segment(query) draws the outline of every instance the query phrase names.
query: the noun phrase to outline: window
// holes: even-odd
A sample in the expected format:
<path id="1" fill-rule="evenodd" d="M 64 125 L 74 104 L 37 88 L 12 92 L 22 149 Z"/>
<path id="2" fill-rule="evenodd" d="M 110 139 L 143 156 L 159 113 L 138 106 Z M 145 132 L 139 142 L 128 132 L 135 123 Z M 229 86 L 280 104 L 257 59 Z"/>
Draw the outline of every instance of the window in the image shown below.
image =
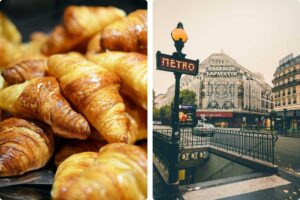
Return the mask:
<path id="1" fill-rule="evenodd" d="M 297 102 L 295 97 L 293 100 L 293 104 L 296 104 Z"/>
<path id="2" fill-rule="evenodd" d="M 296 87 L 294 85 L 293 89 L 293 93 L 296 93 Z"/>
<path id="3" fill-rule="evenodd" d="M 289 97 L 288 101 L 288 105 L 292 104 L 291 103 L 291 99 Z"/>

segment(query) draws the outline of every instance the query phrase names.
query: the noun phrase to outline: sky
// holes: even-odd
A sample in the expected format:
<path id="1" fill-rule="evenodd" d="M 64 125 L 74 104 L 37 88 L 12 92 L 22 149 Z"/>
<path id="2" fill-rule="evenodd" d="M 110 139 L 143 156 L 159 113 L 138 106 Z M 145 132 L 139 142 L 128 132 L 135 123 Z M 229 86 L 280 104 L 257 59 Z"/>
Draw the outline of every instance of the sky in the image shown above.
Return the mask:
<path id="1" fill-rule="evenodd" d="M 271 82 L 275 71 L 279 64 L 279 60 L 291 53 L 295 56 L 300 55 L 300 0 L 154 0 L 153 27 L 153 39 L 154 56 L 159 49 L 162 53 L 171 54 L 175 51 L 174 45 L 170 33 L 177 25 L 179 21 L 183 23 L 184 28 L 187 33 L 189 38 L 182 51 L 187 54 L 186 58 L 193 59 L 199 59 L 200 63 L 213 53 L 223 52 L 234 59 L 240 64 L 253 72 L 260 72 L 264 77 L 266 82 L 273 86 Z M 165 93 L 168 87 L 172 85 L 175 81 L 173 73 L 156 70 L 156 62 L 154 58 L 153 84 L 156 95 L 160 93 Z"/>

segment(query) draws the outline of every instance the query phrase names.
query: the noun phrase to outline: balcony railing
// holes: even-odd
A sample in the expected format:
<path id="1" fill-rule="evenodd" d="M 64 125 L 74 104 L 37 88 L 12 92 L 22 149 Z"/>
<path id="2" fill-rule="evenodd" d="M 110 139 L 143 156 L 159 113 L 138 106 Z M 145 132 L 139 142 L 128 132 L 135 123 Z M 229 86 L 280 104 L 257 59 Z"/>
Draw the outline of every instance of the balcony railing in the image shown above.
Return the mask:
<path id="1" fill-rule="evenodd" d="M 276 92 L 276 91 L 280 90 L 293 86 L 300 84 L 300 80 L 294 80 L 287 83 L 284 83 L 280 85 L 276 86 L 272 89 L 272 92 Z"/>
<path id="2" fill-rule="evenodd" d="M 281 80 L 293 75 L 300 74 L 300 69 L 295 69 L 297 70 L 293 70 L 276 78 L 275 79 L 274 78 L 272 82 L 274 83 Z"/>

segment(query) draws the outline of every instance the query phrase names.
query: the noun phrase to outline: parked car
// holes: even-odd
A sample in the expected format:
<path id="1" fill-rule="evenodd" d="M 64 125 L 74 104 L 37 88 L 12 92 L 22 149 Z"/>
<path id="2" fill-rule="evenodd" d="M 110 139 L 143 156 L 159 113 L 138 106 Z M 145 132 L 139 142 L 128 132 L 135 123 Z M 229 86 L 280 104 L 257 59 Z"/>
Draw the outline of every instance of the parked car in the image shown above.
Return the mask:
<path id="1" fill-rule="evenodd" d="M 162 122 L 160 121 L 153 121 L 153 125 L 162 125 Z"/>
<path id="2" fill-rule="evenodd" d="M 207 137 L 213 137 L 214 135 L 214 131 L 212 130 L 216 128 L 215 127 L 213 124 L 203 123 L 201 123 L 199 124 L 193 128 L 192 133 L 193 135 Z"/>

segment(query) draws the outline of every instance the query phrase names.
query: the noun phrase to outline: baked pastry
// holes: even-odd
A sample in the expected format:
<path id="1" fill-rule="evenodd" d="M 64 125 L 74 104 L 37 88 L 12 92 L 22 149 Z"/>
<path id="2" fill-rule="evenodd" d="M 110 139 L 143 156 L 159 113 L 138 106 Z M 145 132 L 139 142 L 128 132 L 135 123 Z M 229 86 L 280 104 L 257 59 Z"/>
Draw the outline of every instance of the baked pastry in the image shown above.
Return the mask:
<path id="1" fill-rule="evenodd" d="M 140 135 L 132 130 L 131 129 L 129 120 L 125 112 L 125 106 L 122 98 L 119 93 L 120 83 L 120 78 L 113 73 L 108 71 L 104 68 L 77 56 L 67 55 L 53 55 L 48 60 L 48 68 L 49 74 L 57 78 L 59 81 L 64 94 L 81 113 L 85 116 L 92 126 L 96 128 L 103 137 L 110 143 L 115 142 L 134 143 Z"/>
<path id="2" fill-rule="evenodd" d="M 0 12 L 0 37 L 2 37 L 13 43 L 17 44 L 21 42 L 22 38 L 20 33 L 14 24 L 6 17 L 4 13 Z"/>
<path id="3" fill-rule="evenodd" d="M 146 199 L 147 195 L 147 162 L 146 153 L 139 146 L 117 143 L 105 145 L 99 152 L 99 154 L 92 152 L 86 152 L 73 155 L 66 159 L 58 168 L 55 177 L 54 183 L 52 188 L 51 195 L 54 200 L 75 199 L 81 199 L 79 200 L 90 199 L 96 200 L 115 199 L 131 200 L 140 199 Z"/>
<path id="4" fill-rule="evenodd" d="M 130 126 L 131 131 L 139 136 L 137 136 L 138 140 L 139 140 L 147 138 L 147 111 L 142 108 L 134 103 L 131 99 L 125 96 L 123 96 L 125 107 L 125 111 L 126 115 L 129 120 Z"/>
<path id="5" fill-rule="evenodd" d="M 57 152 L 55 156 L 55 165 L 58 166 L 67 158 L 72 155 L 75 154 L 83 152 L 88 152 L 86 151 L 93 152 L 98 152 L 100 148 L 107 144 L 105 141 L 101 141 L 85 140 L 65 140 L 60 143 L 62 143 L 61 146 Z"/>
<path id="6" fill-rule="evenodd" d="M 18 44 L 15 44 L 7 40 L 7 39 L 0 36 L 0 68 L 2 68 L 6 67 L 9 63 L 18 58 L 22 56 L 22 52 Z"/>
<path id="7" fill-rule="evenodd" d="M 53 137 L 50 133 L 46 133 L 40 128 L 34 124 L 22 119 L 14 118 L 10 118 L 0 122 L 0 176 L 11 176 L 20 175 L 30 171 L 44 167 L 49 160 L 52 155 L 53 151 Z"/>
<path id="8" fill-rule="evenodd" d="M 59 136 L 69 138 L 85 139 L 89 136 L 90 132 L 89 124 L 82 115 L 74 111 L 69 104 L 60 93 L 59 85 L 54 77 L 47 77 L 43 78 L 37 78 L 23 83 L 10 86 L 0 90 L 0 108 L 14 114 L 24 117 L 37 119 L 42 121 L 51 126 L 54 133 Z"/>
<path id="9" fill-rule="evenodd" d="M 95 54 L 90 54 L 87 56 L 89 60 L 94 62 L 99 65 L 104 67 L 110 71 L 115 73 L 121 77 L 122 83 L 121 92 L 126 95 L 130 97 L 139 105 L 143 108 L 147 110 L 147 58 L 145 55 L 137 53 L 112 52 L 111 52 L 105 52 L 107 53 Z"/>
<path id="10" fill-rule="evenodd" d="M 104 27 L 113 22 L 125 16 L 125 12 L 117 8 L 113 7 L 98 7 L 76 6 L 70 6 L 65 9 L 63 20 L 63 24 L 56 27 L 46 42 L 42 47 L 42 52 L 46 55 L 50 55 L 60 53 L 64 53 L 73 50 L 80 49 L 84 48 L 91 37 L 97 33 L 103 30 Z"/>
<path id="11" fill-rule="evenodd" d="M 32 58 L 24 59 L 20 60 L 9 65 L 9 66 L 2 70 L 2 75 L 7 83 L 11 84 L 15 84 L 22 83 L 28 80 L 39 77 L 44 77 L 47 69 L 47 58 L 43 57 L 30 57 Z"/>
<path id="12" fill-rule="evenodd" d="M 100 42 L 101 34 L 102 33 L 99 33 L 95 35 L 89 40 L 87 47 L 87 54 L 89 54 L 100 53 L 101 51 L 101 47 L 99 43 Z"/>
<path id="13" fill-rule="evenodd" d="M 128 15 L 127 17 L 117 21 L 111 24 L 104 28 L 104 29 L 101 33 L 101 40 L 100 38 L 101 49 L 105 51 L 106 49 L 112 51 L 136 52 L 147 54 L 147 10 L 136 10 Z"/>

